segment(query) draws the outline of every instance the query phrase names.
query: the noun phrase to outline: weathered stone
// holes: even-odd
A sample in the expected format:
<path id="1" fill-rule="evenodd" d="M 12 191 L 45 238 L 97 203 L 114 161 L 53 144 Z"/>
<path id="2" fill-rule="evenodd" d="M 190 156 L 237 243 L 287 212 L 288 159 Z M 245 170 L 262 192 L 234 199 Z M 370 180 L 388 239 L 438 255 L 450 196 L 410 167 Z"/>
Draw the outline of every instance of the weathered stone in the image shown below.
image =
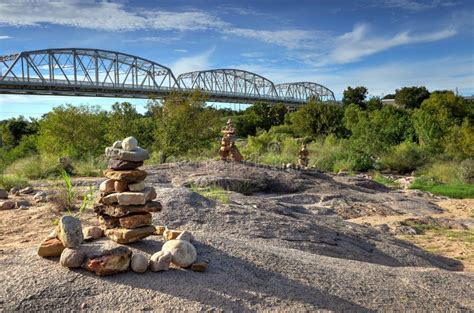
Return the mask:
<path id="1" fill-rule="evenodd" d="M 83 251 L 76 249 L 71 248 L 67 248 L 62 251 L 60 258 L 60 264 L 65 267 L 72 268 L 76 268 L 81 267 L 82 264 L 85 258 L 85 254 Z"/>
<path id="2" fill-rule="evenodd" d="M 15 202 L 10 200 L 5 200 L 7 201 L 1 201 L 0 204 L 0 210 L 7 210 L 14 209 L 15 207 Z"/>
<path id="3" fill-rule="evenodd" d="M 149 261 L 148 258 L 141 254 L 133 254 L 132 258 L 131 259 L 131 268 L 134 272 L 139 273 L 143 273 L 147 271 L 149 265 Z"/>
<path id="4" fill-rule="evenodd" d="M 120 227 L 120 225 L 119 218 L 106 215 L 99 215 L 98 220 L 99 218 L 99 222 L 102 227 L 103 228 L 108 229 Z"/>
<path id="5" fill-rule="evenodd" d="M 2 189 L 0 189 L 0 199 L 8 199 L 8 192 L 6 190 Z"/>
<path id="6" fill-rule="evenodd" d="M 126 180 L 118 180 L 114 182 L 114 186 L 115 192 L 121 193 L 127 191 L 128 189 L 128 184 Z"/>
<path id="7" fill-rule="evenodd" d="M 194 237 L 191 232 L 185 230 L 175 238 L 179 240 L 184 240 L 190 242 L 194 241 Z"/>
<path id="8" fill-rule="evenodd" d="M 100 193 L 106 194 L 115 192 L 115 190 L 114 185 L 115 181 L 111 179 L 108 179 L 104 181 L 99 185 L 99 189 Z"/>
<path id="9" fill-rule="evenodd" d="M 140 214 L 136 214 L 123 217 L 119 218 L 119 222 L 121 227 L 129 229 L 132 229 L 140 227 L 145 226 L 151 225 L 152 221 L 152 215 L 149 213 L 144 213 Z"/>
<path id="10" fill-rule="evenodd" d="M 122 148 L 127 151 L 132 151 L 138 148 L 138 142 L 136 138 L 131 136 L 132 137 L 128 137 L 123 140 L 122 141 Z"/>
<path id="11" fill-rule="evenodd" d="M 110 216 L 116 217 L 120 217 L 128 215 L 133 213 L 152 212 L 158 212 L 162 210 L 162 206 L 160 202 L 156 201 L 148 201 L 145 205 L 131 206 L 126 206 L 114 204 L 112 205 L 94 205 L 94 211 L 99 214 L 104 214 Z"/>
<path id="12" fill-rule="evenodd" d="M 166 240 L 172 240 L 177 238 L 182 232 L 183 231 L 178 230 L 174 230 L 166 229 L 163 233 L 163 238 Z"/>
<path id="13" fill-rule="evenodd" d="M 143 161 L 136 162 L 121 160 L 111 159 L 108 164 L 108 168 L 114 170 L 130 170 L 135 169 L 143 165 Z"/>
<path id="14" fill-rule="evenodd" d="M 92 256 L 88 256 L 86 260 L 83 265 L 85 269 L 98 275 L 103 276 L 110 275 L 122 272 L 128 271 L 132 254 L 131 250 L 126 247 L 118 247 L 113 249 L 104 251 L 102 253 Z"/>
<path id="15" fill-rule="evenodd" d="M 30 205 L 30 203 L 26 200 L 19 200 L 15 202 L 15 207 L 18 209 L 28 209 L 28 208 Z"/>
<path id="16" fill-rule="evenodd" d="M 103 173 L 107 178 L 115 180 L 125 180 L 129 183 L 133 183 L 137 182 L 142 181 L 146 178 L 147 174 L 145 171 L 136 169 L 132 170 L 128 170 L 118 171 L 109 169 L 105 169 Z"/>
<path id="17" fill-rule="evenodd" d="M 128 185 L 128 189 L 133 192 L 138 192 L 144 190 L 146 187 L 145 183 L 143 181 L 134 184 L 130 184 Z"/>
<path id="18" fill-rule="evenodd" d="M 144 149 L 138 147 L 132 151 L 127 151 L 122 149 L 118 149 L 110 147 L 107 147 L 105 151 L 105 155 L 113 159 L 136 162 L 144 161 L 150 158 L 148 151 Z"/>
<path id="19" fill-rule="evenodd" d="M 10 190 L 10 194 L 12 195 L 16 195 L 15 196 L 19 195 L 19 193 L 20 189 L 16 187 L 12 187 Z"/>
<path id="20" fill-rule="evenodd" d="M 56 228 L 49 233 L 45 240 L 48 239 L 57 238 L 59 233 L 59 226 L 56 227 Z"/>
<path id="21" fill-rule="evenodd" d="M 122 141 L 115 141 L 112 146 L 112 148 L 121 149 L 122 149 Z"/>
<path id="22" fill-rule="evenodd" d="M 80 220 L 78 218 L 66 215 L 61 218 L 59 222 L 59 231 L 58 238 L 60 239 L 64 246 L 70 248 L 79 246 L 83 241 L 83 236 L 81 224 Z"/>
<path id="23" fill-rule="evenodd" d="M 156 253 L 151 256 L 150 261 L 150 270 L 155 272 L 158 271 L 165 271 L 169 269 L 170 264 L 172 260 L 172 254 L 169 252 L 160 251 Z"/>
<path id="24" fill-rule="evenodd" d="M 113 193 L 102 197 L 99 199 L 99 203 L 106 205 L 113 204 L 118 202 L 118 193 Z"/>
<path id="25" fill-rule="evenodd" d="M 83 234 L 84 240 L 91 240 L 98 239 L 104 236 L 103 231 L 100 227 L 96 226 L 88 226 L 83 229 Z"/>
<path id="26" fill-rule="evenodd" d="M 138 241 L 153 234 L 156 229 L 152 226 L 146 226 L 133 229 L 118 228 L 110 229 L 106 229 L 104 233 L 107 237 L 116 242 L 122 244 L 126 244 Z"/>
<path id="27" fill-rule="evenodd" d="M 196 262 L 191 265 L 191 270 L 198 272 L 203 272 L 207 270 L 208 266 L 208 262 L 207 261 L 204 261 L 200 262 Z"/>
<path id="28" fill-rule="evenodd" d="M 155 234 L 158 235 L 163 235 L 164 231 L 165 233 L 166 227 L 164 226 L 157 226 L 155 227 L 156 231 Z"/>
<path id="29" fill-rule="evenodd" d="M 34 192 L 34 191 L 33 187 L 29 186 L 29 187 L 24 188 L 20 190 L 19 191 L 20 194 L 30 194 Z"/>
<path id="30" fill-rule="evenodd" d="M 143 205 L 147 202 L 152 200 L 156 198 L 156 192 L 154 188 L 152 187 L 148 187 L 143 190 L 144 191 L 138 192 L 127 192 L 119 193 L 117 194 L 117 198 L 119 205 L 123 205 L 127 206 L 132 205 Z"/>
<path id="31" fill-rule="evenodd" d="M 36 204 L 37 203 L 42 203 L 47 202 L 48 198 L 48 194 L 47 193 L 43 191 L 40 191 L 36 193 L 33 198 Z"/>
<path id="32" fill-rule="evenodd" d="M 180 267 L 184 268 L 188 267 L 195 262 L 197 257 L 197 253 L 195 248 L 190 242 L 183 240 L 179 240 L 175 239 L 166 242 L 162 247 L 162 251 L 166 252 L 170 252 L 172 256 L 172 263 Z"/>
<path id="33" fill-rule="evenodd" d="M 65 247 L 61 241 L 57 238 L 46 238 L 40 245 L 37 252 L 39 256 L 44 257 L 55 257 L 60 256 Z"/>

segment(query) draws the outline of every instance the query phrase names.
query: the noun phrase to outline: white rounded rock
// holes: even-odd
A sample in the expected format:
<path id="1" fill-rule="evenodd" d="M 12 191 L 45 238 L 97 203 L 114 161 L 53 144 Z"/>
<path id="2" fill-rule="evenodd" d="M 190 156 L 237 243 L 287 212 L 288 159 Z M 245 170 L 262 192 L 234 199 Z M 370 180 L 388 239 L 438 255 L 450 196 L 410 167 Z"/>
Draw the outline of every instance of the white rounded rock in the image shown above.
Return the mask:
<path id="1" fill-rule="evenodd" d="M 154 253 L 150 259 L 150 270 L 155 272 L 160 271 L 165 271 L 169 269 L 170 264 L 172 260 L 172 256 L 170 252 L 158 251 L 160 252 Z"/>
<path id="2" fill-rule="evenodd" d="M 122 148 L 127 151 L 131 151 L 137 148 L 138 146 L 138 142 L 136 138 L 132 137 L 126 137 L 122 142 Z"/>
<path id="3" fill-rule="evenodd" d="M 170 252 L 172 256 L 172 263 L 180 267 L 185 268 L 189 266 L 196 261 L 197 256 L 197 252 L 194 246 L 190 242 L 183 240 L 174 239 L 168 241 L 163 245 L 162 249 L 163 253 Z"/>
<path id="4" fill-rule="evenodd" d="M 82 251 L 75 249 L 67 248 L 66 247 L 61 254 L 60 259 L 60 264 L 65 267 L 72 268 L 77 268 L 81 266 L 83 262 L 85 257 L 85 253 Z"/>
<path id="5" fill-rule="evenodd" d="M 141 254 L 133 254 L 131 260 L 131 268 L 134 272 L 139 273 L 143 273 L 147 271 L 149 265 L 149 261 L 148 258 Z"/>
<path id="6" fill-rule="evenodd" d="M 112 146 L 112 148 L 121 149 L 122 147 L 122 141 L 115 141 Z"/>

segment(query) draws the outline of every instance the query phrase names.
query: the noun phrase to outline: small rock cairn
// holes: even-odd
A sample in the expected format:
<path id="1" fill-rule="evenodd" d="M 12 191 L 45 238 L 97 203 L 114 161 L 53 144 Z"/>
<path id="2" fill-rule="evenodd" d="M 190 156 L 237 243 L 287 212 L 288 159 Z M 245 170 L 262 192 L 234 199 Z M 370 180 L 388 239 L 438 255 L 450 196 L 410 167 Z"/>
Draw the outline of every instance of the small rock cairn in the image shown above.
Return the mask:
<path id="1" fill-rule="evenodd" d="M 308 159 L 309 153 L 309 152 L 305 143 L 303 143 L 301 148 L 298 154 L 298 165 L 302 168 L 307 168 L 309 163 L 309 157 Z"/>
<path id="2" fill-rule="evenodd" d="M 147 187 L 144 182 L 148 172 L 138 169 L 149 156 L 148 151 L 139 147 L 137 140 L 133 137 L 128 137 L 123 140 L 115 142 L 111 147 L 107 147 L 105 151 L 106 156 L 110 158 L 108 165 L 108 169 L 104 170 L 104 175 L 108 179 L 101 183 L 99 188 L 101 195 L 99 202 L 94 208 L 99 218 L 99 222 L 104 231 L 105 236 L 118 243 L 123 244 L 131 243 L 137 241 L 155 233 L 155 228 L 152 224 L 152 217 L 151 212 L 156 212 L 161 211 L 162 207 L 159 201 L 153 201 L 157 195 L 154 187 Z"/>
<path id="3" fill-rule="evenodd" d="M 221 160 L 226 161 L 234 161 L 239 162 L 243 160 L 243 158 L 235 144 L 234 138 L 235 134 L 235 128 L 231 119 L 228 119 L 226 126 L 220 131 L 223 135 L 221 141 L 221 145 L 220 152 Z"/>

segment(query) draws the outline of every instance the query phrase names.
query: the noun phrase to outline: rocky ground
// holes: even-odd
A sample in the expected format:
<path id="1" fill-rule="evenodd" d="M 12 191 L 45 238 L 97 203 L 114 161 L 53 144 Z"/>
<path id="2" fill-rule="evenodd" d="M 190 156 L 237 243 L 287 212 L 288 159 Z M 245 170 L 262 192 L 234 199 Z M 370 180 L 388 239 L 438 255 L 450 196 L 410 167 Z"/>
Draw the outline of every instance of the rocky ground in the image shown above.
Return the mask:
<path id="1" fill-rule="evenodd" d="M 308 311 L 323 309 L 338 311 L 406 310 L 413 309 L 431 311 L 474 310 L 474 276 L 461 261 L 430 253 L 397 236 L 412 236 L 422 228 L 404 220 L 434 218 L 423 223 L 439 223 L 441 228 L 461 229 L 466 232 L 472 231 L 472 202 L 464 202 L 452 208 L 443 209 L 442 199 L 424 193 L 393 190 L 360 177 L 332 176 L 314 171 L 286 171 L 247 164 L 228 164 L 213 161 L 198 163 L 182 163 L 148 167 L 149 176 L 146 181 L 155 188 L 164 208 L 162 212 L 154 214 L 154 224 L 192 231 L 197 240 L 196 247 L 200 258 L 210 258 L 209 268 L 204 274 L 176 268 L 166 272 L 128 273 L 102 278 L 81 270 L 69 270 L 60 266 L 56 259 L 48 260 L 36 256 L 36 246 L 53 227 L 51 220 L 60 214 L 47 203 L 33 205 L 27 210 L 0 211 L 0 279 L 3 283 L 0 293 L 0 309 L 5 311 L 90 309 L 95 310 L 206 310 L 211 309 L 241 311 L 269 310 Z M 201 187 L 218 186 L 231 191 L 225 201 L 215 201 L 192 191 L 189 187 Z M 163 239 L 154 236 L 129 246 L 136 252 L 150 255 L 161 249 Z M 91 211 L 82 216 L 84 226 L 97 223 Z M 81 185 L 97 185 L 101 179 L 84 180 Z M 467 253 L 472 255 L 472 246 L 466 245 Z M 467 212 L 458 219 L 458 210 Z M 47 188 L 44 184 L 35 188 Z"/>

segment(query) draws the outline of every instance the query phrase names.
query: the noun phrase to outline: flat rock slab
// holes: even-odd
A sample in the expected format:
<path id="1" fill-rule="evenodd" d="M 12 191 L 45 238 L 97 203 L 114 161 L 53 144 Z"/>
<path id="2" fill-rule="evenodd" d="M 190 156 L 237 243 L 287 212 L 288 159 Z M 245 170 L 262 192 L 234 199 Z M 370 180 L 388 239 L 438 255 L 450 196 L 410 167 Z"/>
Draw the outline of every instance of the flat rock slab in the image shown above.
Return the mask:
<path id="1" fill-rule="evenodd" d="M 40 245 L 37 252 L 39 256 L 44 257 L 55 257 L 60 256 L 63 251 L 65 247 L 61 241 L 57 238 L 49 238 L 45 240 L 40 244 Z"/>
<path id="2" fill-rule="evenodd" d="M 134 183 L 142 181 L 146 178 L 147 174 L 145 171 L 136 169 L 132 170 L 126 170 L 120 171 L 109 169 L 107 169 L 103 171 L 104 176 L 110 179 L 117 180 L 124 180 L 128 182 L 129 183 Z"/>
<path id="3" fill-rule="evenodd" d="M 123 244 L 127 244 L 135 242 L 154 234 L 155 232 L 155 227 L 153 226 L 138 227 L 140 228 L 130 229 L 121 228 L 107 229 L 105 231 L 105 235 L 112 240 L 118 243 Z"/>
<path id="4" fill-rule="evenodd" d="M 96 274 L 100 276 L 106 276 L 119 273 L 128 271 L 129 269 L 132 251 L 126 247 L 118 247 L 113 249 L 100 252 L 95 255 L 89 255 L 83 265 L 85 269 Z"/>
<path id="5" fill-rule="evenodd" d="M 109 147 L 107 147 L 105 151 L 105 155 L 110 158 L 115 159 L 126 161 L 137 162 L 141 162 L 146 160 L 150 158 L 148 151 L 139 147 L 131 151 L 126 151 L 126 150 Z"/>
<path id="6" fill-rule="evenodd" d="M 121 217 L 126 216 L 130 214 L 136 213 L 153 212 L 158 212 L 162 210 L 162 206 L 160 202 L 156 201 L 148 201 L 145 205 L 141 205 L 127 206 L 115 204 L 113 205 L 98 205 L 94 206 L 94 211 L 98 214 L 106 215 L 116 217 Z"/>
<path id="7" fill-rule="evenodd" d="M 122 227 L 123 228 L 132 229 L 150 225 L 152 224 L 152 215 L 146 211 L 145 213 L 137 213 L 130 215 L 122 217 L 115 217 L 104 215 L 99 215 L 99 221 L 102 227 L 106 229 L 118 228 Z"/>
<path id="8" fill-rule="evenodd" d="M 136 192 L 119 192 L 115 193 L 102 197 L 99 201 L 101 204 L 108 205 L 117 203 L 124 206 L 137 205 L 143 205 L 147 202 L 155 199 L 157 195 L 155 189 L 152 187 L 146 187 L 144 190 Z"/>
<path id="9" fill-rule="evenodd" d="M 111 159 L 108 163 L 108 167 L 109 169 L 118 170 L 130 170 L 135 169 L 141 166 L 143 166 L 143 161 L 136 162 L 121 160 L 115 159 Z"/>

